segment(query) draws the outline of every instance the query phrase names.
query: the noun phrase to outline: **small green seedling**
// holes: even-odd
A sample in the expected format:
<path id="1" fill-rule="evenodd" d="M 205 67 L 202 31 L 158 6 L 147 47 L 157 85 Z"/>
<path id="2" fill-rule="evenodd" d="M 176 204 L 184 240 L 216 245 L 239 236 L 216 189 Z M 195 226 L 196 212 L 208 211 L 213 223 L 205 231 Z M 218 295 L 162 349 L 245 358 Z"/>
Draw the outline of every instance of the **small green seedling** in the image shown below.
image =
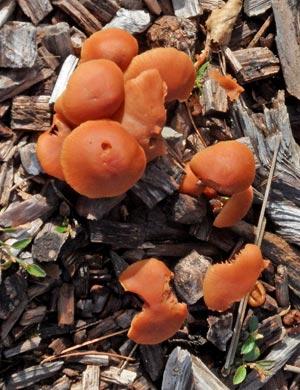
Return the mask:
<path id="1" fill-rule="evenodd" d="M 274 362 L 270 360 L 257 360 L 260 355 L 260 350 L 256 343 L 257 340 L 263 338 L 263 335 L 258 333 L 258 322 L 257 317 L 253 315 L 250 319 L 248 327 L 249 331 L 249 334 L 247 338 L 243 343 L 241 347 L 240 353 L 241 357 L 241 364 L 237 368 L 234 374 L 233 379 L 233 384 L 236 385 L 242 383 L 245 379 L 247 375 L 249 369 L 255 370 L 262 378 L 268 375 L 270 370 L 274 364 Z"/>
<path id="2" fill-rule="evenodd" d="M 9 245 L 4 242 L 0 240 L 0 270 L 7 270 L 14 263 L 18 263 L 21 267 L 25 269 L 27 273 L 33 276 L 38 277 L 45 277 L 46 275 L 45 271 L 41 267 L 36 264 L 32 263 L 29 264 L 15 255 L 13 254 L 12 250 L 15 249 L 21 250 L 26 248 L 31 242 L 31 238 L 28 238 L 17 241 L 13 244 Z M 7 229 L 1 229 L 1 231 L 6 233 L 10 233 L 14 231 L 14 229 L 9 228 Z"/>
<path id="3" fill-rule="evenodd" d="M 196 86 L 199 90 L 201 93 L 203 86 L 203 82 L 204 74 L 209 64 L 209 61 L 207 61 L 198 69 L 195 82 Z"/>

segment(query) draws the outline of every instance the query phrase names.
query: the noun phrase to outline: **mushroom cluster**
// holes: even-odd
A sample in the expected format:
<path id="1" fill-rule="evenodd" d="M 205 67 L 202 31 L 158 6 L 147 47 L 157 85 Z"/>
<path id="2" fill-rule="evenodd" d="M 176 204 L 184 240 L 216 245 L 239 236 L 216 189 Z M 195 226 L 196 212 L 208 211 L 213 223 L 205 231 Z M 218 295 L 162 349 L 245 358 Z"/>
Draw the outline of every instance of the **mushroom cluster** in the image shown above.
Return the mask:
<path id="1" fill-rule="evenodd" d="M 232 226 L 241 220 L 247 213 L 252 205 L 253 197 L 253 190 L 252 186 L 255 176 L 255 162 L 253 154 L 247 146 L 237 141 L 234 140 L 230 141 L 222 141 L 196 153 L 185 167 L 185 176 L 178 191 L 195 196 L 205 193 L 209 193 L 209 198 L 213 197 L 221 199 L 222 208 L 216 217 L 213 224 L 216 227 L 220 228 Z"/>
<path id="2" fill-rule="evenodd" d="M 147 162 L 167 152 L 161 132 L 166 120 L 165 102 L 187 99 L 194 85 L 196 74 L 193 64 L 187 54 L 172 48 L 155 48 L 138 55 L 138 41 L 129 33 L 116 27 L 93 33 L 83 44 L 79 64 L 71 76 L 65 89 L 54 104 L 55 115 L 51 128 L 39 137 L 37 143 L 37 157 L 43 169 L 46 173 L 66 182 L 78 193 L 91 198 L 110 197 L 120 195 L 130 189 L 143 175 Z"/>
<path id="3" fill-rule="evenodd" d="M 119 278 L 120 282 L 125 290 L 137 294 L 144 302 L 142 311 L 135 316 L 132 321 L 128 333 L 128 337 L 137 343 L 142 344 L 156 344 L 166 340 L 175 334 L 182 325 L 186 318 L 187 314 L 187 305 L 184 303 L 179 303 L 170 286 L 170 281 L 174 275 L 162 261 L 153 258 L 138 261 L 128 266 Z"/>

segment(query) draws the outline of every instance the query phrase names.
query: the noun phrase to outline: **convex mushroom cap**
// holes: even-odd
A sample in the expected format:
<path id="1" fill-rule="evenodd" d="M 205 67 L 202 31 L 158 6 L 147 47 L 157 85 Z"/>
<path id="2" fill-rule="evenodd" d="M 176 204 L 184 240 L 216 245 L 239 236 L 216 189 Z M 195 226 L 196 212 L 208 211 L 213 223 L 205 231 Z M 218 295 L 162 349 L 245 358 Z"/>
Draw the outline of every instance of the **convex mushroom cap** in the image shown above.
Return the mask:
<path id="1" fill-rule="evenodd" d="M 128 32 L 118 28 L 110 28 L 98 31 L 92 34 L 84 43 L 81 50 L 81 56 L 80 63 L 95 59 L 107 59 L 116 63 L 122 71 L 125 71 L 131 61 L 138 53 L 138 41 Z"/>
<path id="2" fill-rule="evenodd" d="M 137 77 L 142 72 L 148 69 L 158 69 L 162 79 L 166 82 L 168 90 L 166 101 L 172 101 L 177 99 L 180 101 L 186 100 L 189 96 L 195 84 L 196 74 L 193 64 L 187 54 L 174 48 L 154 48 L 134 57 L 124 74 L 125 80 L 128 80 Z"/>
<path id="3" fill-rule="evenodd" d="M 46 131 L 40 135 L 37 141 L 36 151 L 38 160 L 41 166 L 46 173 L 58 179 L 65 180 L 60 161 L 60 156 L 63 142 L 67 136 L 71 133 L 71 129 L 69 127 L 58 114 L 54 114 L 51 127 Z"/>
<path id="4" fill-rule="evenodd" d="M 88 121 L 75 128 L 65 140 L 63 144 L 61 155 L 61 163 L 66 180 L 69 185 L 79 193 L 91 198 L 97 198 L 117 196 L 124 193 L 128 190 L 140 179 L 144 172 L 146 165 L 146 159 L 144 151 L 135 139 L 117 122 L 109 120 L 100 120 L 98 121 Z"/>
<path id="5" fill-rule="evenodd" d="M 54 107 L 55 111 L 61 114 L 71 123 L 78 125 L 88 120 L 93 120 L 109 118 L 117 111 L 123 102 L 124 98 L 124 80 L 122 71 L 114 62 L 104 59 L 95 59 L 78 65 L 78 66 L 72 74 L 68 82 L 66 89 L 58 99 Z"/>
<path id="6" fill-rule="evenodd" d="M 255 162 L 253 154 L 247 146 L 237 141 L 221 141 L 195 154 L 190 162 L 190 167 L 193 172 L 201 181 L 204 184 L 215 189 L 219 194 L 229 195 L 246 190 L 253 182 L 255 177 Z"/>
<path id="7" fill-rule="evenodd" d="M 184 303 L 179 303 L 170 286 L 170 281 L 173 276 L 173 274 L 163 262 L 154 258 L 139 261 L 129 266 L 120 276 L 120 281 L 125 290 L 137 294 L 144 301 L 143 310 L 133 318 L 128 334 L 128 337 L 137 343 L 142 344 L 155 344 L 163 342 L 175 334 L 179 329 L 185 320 L 187 313 L 187 305 Z"/>
<path id="8" fill-rule="evenodd" d="M 235 302 L 239 301 L 247 295 L 253 288 L 260 274 L 264 268 L 266 268 L 269 262 L 263 259 L 261 251 L 257 245 L 251 244 L 247 244 L 241 252 L 235 256 L 234 260 L 230 262 L 215 264 L 208 268 L 203 281 L 203 294 L 205 303 L 209 309 L 219 311 L 225 311 Z"/>

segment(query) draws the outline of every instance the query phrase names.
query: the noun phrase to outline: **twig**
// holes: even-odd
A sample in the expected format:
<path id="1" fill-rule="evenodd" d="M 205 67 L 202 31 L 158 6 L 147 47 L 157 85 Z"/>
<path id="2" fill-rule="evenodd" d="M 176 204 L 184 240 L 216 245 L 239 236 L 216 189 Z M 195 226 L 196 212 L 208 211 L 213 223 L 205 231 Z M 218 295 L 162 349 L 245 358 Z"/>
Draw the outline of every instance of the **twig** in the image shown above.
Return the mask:
<path id="1" fill-rule="evenodd" d="M 249 294 L 242 299 L 239 305 L 236 322 L 234 327 L 230 345 L 226 358 L 225 363 L 223 369 L 223 373 L 225 377 L 230 373 L 230 368 L 234 360 L 237 348 L 241 330 L 245 315 L 248 299 Z M 275 147 L 272 161 L 267 183 L 263 201 L 262 205 L 259 219 L 254 243 L 259 246 L 260 246 L 264 232 L 265 227 L 266 223 L 265 214 L 266 207 L 270 191 L 277 160 L 277 157 L 281 142 L 281 135 L 277 135 Z"/>
<path id="2" fill-rule="evenodd" d="M 133 358 L 132 357 L 138 346 L 138 344 L 135 344 L 128 356 L 128 359 L 123 362 L 119 369 L 119 374 L 120 376 L 122 372 L 128 363 L 129 360 Z"/>
<path id="3" fill-rule="evenodd" d="M 253 48 L 257 43 L 266 30 L 269 26 L 273 20 L 273 14 L 271 14 L 266 20 L 261 27 L 257 32 L 251 41 L 248 45 L 248 48 Z"/>

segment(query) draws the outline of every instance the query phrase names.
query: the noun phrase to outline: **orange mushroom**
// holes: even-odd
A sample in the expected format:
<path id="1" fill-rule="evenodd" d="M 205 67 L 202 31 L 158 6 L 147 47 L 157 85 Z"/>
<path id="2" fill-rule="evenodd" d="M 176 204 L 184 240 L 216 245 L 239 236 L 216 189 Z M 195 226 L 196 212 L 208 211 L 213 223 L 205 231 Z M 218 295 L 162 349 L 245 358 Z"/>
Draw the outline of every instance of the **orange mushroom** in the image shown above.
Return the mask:
<path id="1" fill-rule="evenodd" d="M 180 101 L 186 100 L 189 96 L 194 86 L 196 74 L 193 64 L 187 54 L 174 48 L 154 48 L 134 57 L 124 74 L 125 80 L 128 80 L 137 77 L 142 72 L 148 69 L 157 69 L 159 72 L 162 78 L 167 84 L 168 92 L 166 97 L 166 101 L 172 101 L 177 99 Z"/>
<path id="2" fill-rule="evenodd" d="M 260 274 L 264 268 L 266 268 L 269 262 L 263 259 L 261 251 L 257 245 L 251 244 L 247 244 L 241 252 L 237 255 L 233 261 L 220 264 L 215 264 L 208 268 L 203 281 L 203 294 L 205 303 L 209 309 L 219 311 L 225 311 L 231 306 L 233 302 L 238 302 L 250 292 L 251 292 Z"/>
<path id="3" fill-rule="evenodd" d="M 167 88 L 165 83 L 162 79 L 158 70 L 154 69 L 149 69 L 139 74 L 136 78 L 128 80 L 125 84 L 125 97 L 123 105 L 113 117 L 114 119 L 118 120 L 127 131 L 136 138 L 139 143 L 144 149 L 146 154 L 149 149 L 151 149 L 151 158 L 157 157 L 153 151 L 153 146 L 155 139 L 159 137 L 166 120 L 166 110 L 164 104 L 164 100 L 167 92 Z M 165 148 L 161 150 L 156 147 L 156 152 L 165 152 Z"/>
<path id="4" fill-rule="evenodd" d="M 128 32 L 118 28 L 109 28 L 104 30 L 98 31 L 92 34 L 84 43 L 81 50 L 81 56 L 80 63 L 95 59 L 107 59 L 113 61 L 120 67 L 122 71 L 125 71 L 134 56 L 135 57 L 138 53 L 138 41 Z"/>
<path id="5" fill-rule="evenodd" d="M 61 163 L 67 183 L 77 192 L 90 198 L 97 198 L 117 196 L 124 193 L 128 190 L 140 179 L 144 172 L 146 164 L 146 159 L 144 151 L 135 139 L 117 122 L 109 120 L 101 120 L 97 121 L 88 121 L 75 128 L 67 138 L 63 144 L 61 155 Z"/>
<path id="6" fill-rule="evenodd" d="M 222 88 L 224 88 L 228 97 L 232 101 L 236 100 L 243 91 L 244 93 L 244 88 L 237 83 L 236 79 L 233 78 L 230 74 L 222 75 L 219 71 L 218 69 L 213 69 L 213 70 L 209 72 L 209 76 L 216 80 Z"/>
<path id="7" fill-rule="evenodd" d="M 249 210 L 252 204 L 253 200 L 253 189 L 251 185 L 246 190 L 232 195 L 225 204 L 215 219 L 213 225 L 219 228 L 229 227 L 234 225 L 241 220 L 242 220 Z"/>
<path id="8" fill-rule="evenodd" d="M 55 111 L 60 113 L 71 123 L 78 125 L 88 120 L 94 120 L 106 118 L 110 118 L 119 108 L 123 102 L 124 96 L 124 80 L 122 71 L 114 62 L 104 59 L 98 59 L 85 62 L 79 65 L 72 74 L 68 82 L 66 89 L 58 99 L 54 107 Z"/>
<path id="9" fill-rule="evenodd" d="M 184 167 L 185 173 L 185 174 L 181 182 L 178 190 L 179 192 L 193 196 L 197 196 L 202 194 L 204 190 L 205 187 L 197 184 L 199 181 L 198 177 L 193 173 L 190 167 L 190 163 L 186 163 Z"/>
<path id="10" fill-rule="evenodd" d="M 143 310 L 133 318 L 128 334 L 128 337 L 137 343 L 142 344 L 157 344 L 166 340 L 175 334 L 179 329 L 185 320 L 187 313 L 187 305 L 184 303 L 179 303 L 170 286 L 170 281 L 173 277 L 173 274 L 163 262 L 154 258 L 139 261 L 129 266 L 120 276 L 120 281 L 125 290 L 137 294 L 144 301 Z"/>
<path id="11" fill-rule="evenodd" d="M 46 173 L 52 176 L 61 180 L 65 180 L 64 176 L 60 162 L 60 156 L 63 142 L 67 136 L 71 133 L 71 129 L 69 127 L 62 119 L 60 115 L 55 114 L 53 118 L 52 124 L 50 128 L 46 131 L 40 135 L 37 141 L 36 151 L 38 160 L 41 166 Z"/>
<path id="12" fill-rule="evenodd" d="M 246 190 L 253 182 L 255 175 L 255 162 L 253 154 L 247 146 L 237 141 L 233 140 L 231 141 L 222 141 L 210 146 L 194 155 L 190 162 L 190 167 L 194 174 L 200 179 L 202 183 L 214 189 L 221 194 L 229 195 Z"/>

